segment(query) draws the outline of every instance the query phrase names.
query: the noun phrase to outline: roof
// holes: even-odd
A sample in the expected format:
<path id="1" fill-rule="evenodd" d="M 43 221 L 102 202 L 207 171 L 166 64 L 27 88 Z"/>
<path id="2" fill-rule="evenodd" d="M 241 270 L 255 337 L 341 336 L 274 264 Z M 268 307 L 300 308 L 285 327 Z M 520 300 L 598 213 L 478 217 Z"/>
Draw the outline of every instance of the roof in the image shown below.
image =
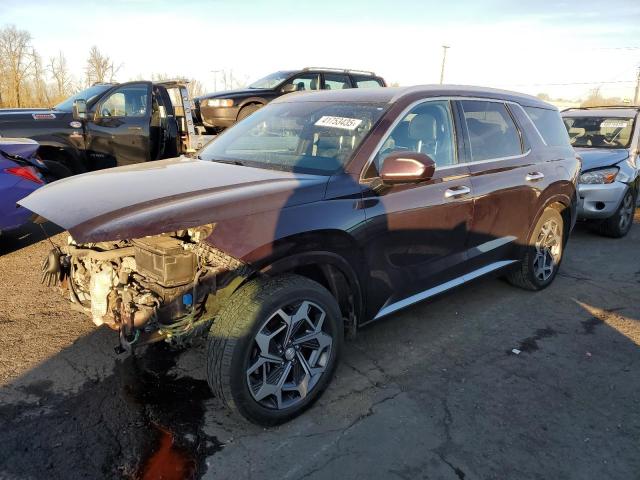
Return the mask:
<path id="1" fill-rule="evenodd" d="M 601 107 L 575 108 L 562 111 L 562 117 L 605 117 L 634 118 L 640 110 L 640 107 L 618 107 L 605 106 Z"/>
<path id="2" fill-rule="evenodd" d="M 405 97 L 414 96 L 432 97 L 447 96 L 497 99 L 516 102 L 522 105 L 557 110 L 554 106 L 530 95 L 514 92 L 483 87 L 456 85 L 421 85 L 408 87 L 358 88 L 335 90 L 324 90 L 309 92 L 294 92 L 277 98 L 271 103 L 288 103 L 292 101 L 337 101 L 383 103 L 393 103 Z"/>

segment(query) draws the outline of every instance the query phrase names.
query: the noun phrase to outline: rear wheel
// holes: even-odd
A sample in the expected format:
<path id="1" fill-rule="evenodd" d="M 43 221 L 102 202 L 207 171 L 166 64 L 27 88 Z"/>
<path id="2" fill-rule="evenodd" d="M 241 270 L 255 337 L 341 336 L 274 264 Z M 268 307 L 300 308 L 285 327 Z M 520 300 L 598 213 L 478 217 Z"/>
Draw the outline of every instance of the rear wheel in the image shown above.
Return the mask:
<path id="1" fill-rule="evenodd" d="M 229 407 L 251 421 L 263 425 L 275 425 L 286 421 L 300 414 L 318 398 L 328 385 L 335 369 L 343 341 L 343 325 L 337 302 L 327 290 L 316 282 L 297 275 L 284 275 L 279 277 L 254 279 L 237 291 L 220 312 L 210 331 L 207 354 L 207 379 L 215 395 Z"/>
<path id="2" fill-rule="evenodd" d="M 507 276 L 508 281 L 518 287 L 530 290 L 541 290 L 551 284 L 556 275 L 562 259 L 564 244 L 564 224 L 563 219 L 559 212 L 551 207 L 543 212 L 534 229 L 528 243 L 521 263 L 512 271 Z"/>
<path id="3" fill-rule="evenodd" d="M 615 238 L 620 238 L 625 236 L 630 231 L 634 218 L 636 203 L 636 197 L 633 190 L 630 187 L 625 194 L 618 209 L 614 215 L 601 223 L 598 227 L 598 232 L 603 235 Z"/>

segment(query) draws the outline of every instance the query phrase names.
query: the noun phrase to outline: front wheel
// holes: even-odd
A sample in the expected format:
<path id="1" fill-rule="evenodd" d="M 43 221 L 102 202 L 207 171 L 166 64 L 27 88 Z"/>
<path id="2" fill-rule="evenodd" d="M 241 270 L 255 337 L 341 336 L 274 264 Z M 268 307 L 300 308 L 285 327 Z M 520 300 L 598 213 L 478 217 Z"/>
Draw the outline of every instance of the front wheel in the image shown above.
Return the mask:
<path id="1" fill-rule="evenodd" d="M 514 285 L 529 290 L 541 290 L 551 284 L 556 275 L 562 259 L 564 244 L 564 224 L 563 219 L 559 212 L 551 207 L 543 212 L 534 229 L 525 250 L 521 263 L 507 275 L 507 280 Z"/>
<path id="2" fill-rule="evenodd" d="M 243 107 L 239 112 L 237 118 L 237 122 L 238 122 L 254 113 L 262 107 L 262 105 L 258 104 L 250 104 L 250 105 Z"/>
<path id="3" fill-rule="evenodd" d="M 616 213 L 611 217 L 602 222 L 598 227 L 598 232 L 603 235 L 614 238 L 620 238 L 626 236 L 632 226 L 634 218 L 636 203 L 636 198 L 633 189 L 629 188 L 626 192 Z"/>
<path id="4" fill-rule="evenodd" d="M 289 420 L 300 414 L 318 398 L 330 382 L 340 354 L 344 336 L 342 320 L 337 303 L 331 294 L 318 283 L 297 275 L 283 275 L 279 277 L 254 279 L 239 289 L 222 308 L 209 333 L 207 356 L 207 379 L 214 394 L 232 410 L 236 411 L 252 422 L 263 425 L 275 425 Z"/>

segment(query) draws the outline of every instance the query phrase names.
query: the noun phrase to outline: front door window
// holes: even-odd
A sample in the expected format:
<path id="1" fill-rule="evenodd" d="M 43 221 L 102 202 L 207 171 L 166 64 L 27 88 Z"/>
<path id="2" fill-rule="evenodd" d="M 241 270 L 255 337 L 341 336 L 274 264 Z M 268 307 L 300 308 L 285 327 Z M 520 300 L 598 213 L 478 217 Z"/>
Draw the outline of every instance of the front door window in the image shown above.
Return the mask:
<path id="1" fill-rule="evenodd" d="M 109 95 L 107 99 L 101 104 L 96 115 L 101 118 L 118 117 L 145 117 L 147 114 L 147 103 L 148 89 L 146 85 L 132 85 L 119 88 Z"/>
<path id="2" fill-rule="evenodd" d="M 427 154 L 436 164 L 436 168 L 456 164 L 452 116 L 449 101 L 429 101 L 416 106 L 402 118 L 386 139 L 374 160 L 378 173 L 385 159 L 389 154 L 400 151 L 422 153 Z"/>

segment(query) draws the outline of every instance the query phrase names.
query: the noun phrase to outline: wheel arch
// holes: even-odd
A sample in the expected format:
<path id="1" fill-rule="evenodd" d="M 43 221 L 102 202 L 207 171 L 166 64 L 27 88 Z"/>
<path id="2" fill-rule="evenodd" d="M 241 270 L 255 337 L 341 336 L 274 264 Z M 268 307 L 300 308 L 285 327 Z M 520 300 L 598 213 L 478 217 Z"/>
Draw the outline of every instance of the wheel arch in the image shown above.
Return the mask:
<path id="1" fill-rule="evenodd" d="M 236 116 L 236 119 L 240 114 L 240 113 L 243 109 L 252 105 L 259 105 L 261 108 L 269 102 L 265 101 L 266 100 L 260 97 L 249 97 L 251 98 L 243 99 L 238 105 L 238 112 Z"/>
<path id="2" fill-rule="evenodd" d="M 564 222 L 563 237 L 565 245 L 568 239 L 575 222 L 577 214 L 577 194 L 574 186 L 571 193 L 567 192 L 551 192 L 542 198 L 534 218 L 527 235 L 527 239 L 531 237 L 532 232 L 543 213 L 549 208 L 557 210 L 560 214 Z"/>
<path id="3" fill-rule="evenodd" d="M 361 317 L 364 311 L 364 293 L 362 289 L 362 274 L 357 266 L 362 264 L 361 254 L 354 239 L 343 231 L 327 230 L 295 235 L 281 239 L 273 245 L 262 247 L 270 251 L 270 255 L 261 255 L 262 260 L 254 263 L 255 271 L 245 281 L 257 275 L 277 275 L 285 273 L 294 273 L 311 279 L 319 283 L 329 290 L 337 301 L 350 333 L 355 333 L 357 319 Z"/>

